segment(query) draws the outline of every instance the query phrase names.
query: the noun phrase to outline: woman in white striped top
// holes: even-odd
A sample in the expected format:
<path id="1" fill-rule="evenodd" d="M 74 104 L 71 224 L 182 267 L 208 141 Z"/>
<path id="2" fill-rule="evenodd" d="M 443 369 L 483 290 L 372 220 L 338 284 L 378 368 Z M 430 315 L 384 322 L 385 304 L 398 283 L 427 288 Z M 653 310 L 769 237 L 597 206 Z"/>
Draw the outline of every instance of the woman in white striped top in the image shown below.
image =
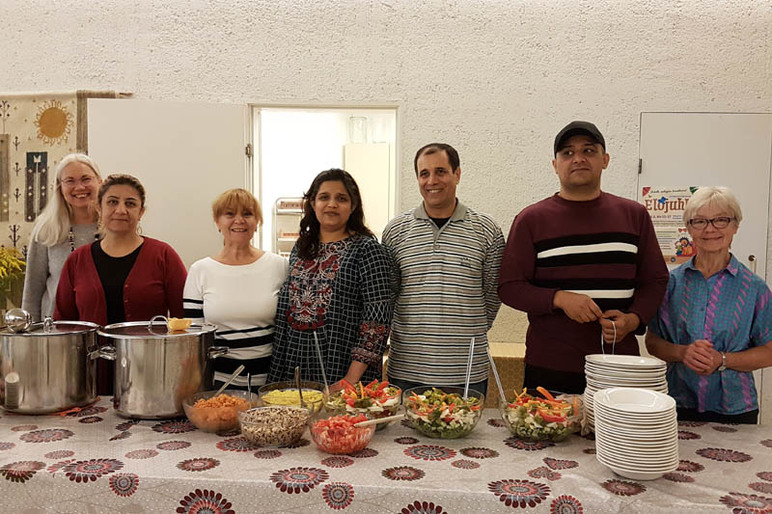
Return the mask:
<path id="1" fill-rule="evenodd" d="M 277 294 L 288 274 L 288 260 L 277 255 L 256 248 L 250 243 L 262 218 L 260 206 L 252 194 L 243 189 L 232 189 L 220 195 L 213 204 L 213 216 L 224 243 L 222 251 L 214 257 L 208 257 L 194 263 L 190 268 L 184 291 L 185 316 L 217 325 L 216 344 L 231 348 L 227 355 L 215 360 L 215 381 L 224 382 L 239 365 L 245 365 L 245 370 L 233 382 L 234 387 L 246 387 L 249 373 L 252 387 L 264 385 L 269 370 L 274 332 L 274 319 L 277 303 Z"/>

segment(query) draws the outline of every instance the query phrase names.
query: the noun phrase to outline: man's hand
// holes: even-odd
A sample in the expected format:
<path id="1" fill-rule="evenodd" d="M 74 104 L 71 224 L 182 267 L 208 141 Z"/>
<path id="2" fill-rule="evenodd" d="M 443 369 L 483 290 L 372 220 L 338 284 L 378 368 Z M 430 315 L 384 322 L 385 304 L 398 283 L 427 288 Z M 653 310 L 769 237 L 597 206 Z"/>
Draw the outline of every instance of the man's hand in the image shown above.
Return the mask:
<path id="1" fill-rule="evenodd" d="M 603 338 L 605 342 L 611 344 L 615 342 L 619 342 L 625 338 L 629 333 L 635 331 L 640 324 L 640 320 L 636 314 L 632 313 L 624 313 L 618 310 L 608 310 L 601 315 L 600 323 L 602 328 Z"/>
<path id="2" fill-rule="evenodd" d="M 721 354 L 713 349 L 712 342 L 704 340 L 697 340 L 687 346 L 684 353 L 683 362 L 686 366 L 693 370 L 700 375 L 708 375 L 714 372 L 721 364 L 723 360 Z"/>
<path id="3" fill-rule="evenodd" d="M 580 323 L 595 321 L 602 316 L 602 312 L 595 302 L 589 296 L 560 290 L 556 292 L 553 298 L 553 306 L 562 310 L 571 319 Z"/>

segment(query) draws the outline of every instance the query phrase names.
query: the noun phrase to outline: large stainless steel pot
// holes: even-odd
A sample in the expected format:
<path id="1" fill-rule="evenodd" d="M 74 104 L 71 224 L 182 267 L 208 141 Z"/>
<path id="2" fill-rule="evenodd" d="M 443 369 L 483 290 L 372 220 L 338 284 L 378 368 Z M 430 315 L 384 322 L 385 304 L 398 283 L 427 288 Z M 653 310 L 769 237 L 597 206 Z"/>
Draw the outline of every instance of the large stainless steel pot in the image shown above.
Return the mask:
<path id="1" fill-rule="evenodd" d="M 216 326 L 210 324 L 194 325 L 182 332 L 168 332 L 165 320 L 145 322 L 130 322 L 108 325 L 97 333 L 102 337 L 108 339 L 109 343 L 98 350 L 99 357 L 115 361 L 115 374 L 113 404 L 118 414 L 128 418 L 159 419 L 183 416 L 182 400 L 199 391 L 213 387 L 213 366 L 211 360 L 228 352 L 228 347 L 213 347 Z"/>
<path id="2" fill-rule="evenodd" d="M 51 322 L 50 318 L 45 322 L 32 323 L 24 332 L 15 332 L 8 329 L 0 330 L 0 401 L 6 410 L 27 414 L 42 414 L 90 404 L 96 399 L 96 364 L 94 352 L 97 348 L 97 335 L 98 325 L 86 322 L 64 321 Z"/>

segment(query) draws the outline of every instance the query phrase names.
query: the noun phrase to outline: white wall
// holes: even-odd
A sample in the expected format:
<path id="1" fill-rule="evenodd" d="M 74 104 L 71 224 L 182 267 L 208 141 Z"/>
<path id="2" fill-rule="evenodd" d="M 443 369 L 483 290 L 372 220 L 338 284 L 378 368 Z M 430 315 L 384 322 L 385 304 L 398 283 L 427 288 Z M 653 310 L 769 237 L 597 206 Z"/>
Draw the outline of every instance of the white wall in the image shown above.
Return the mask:
<path id="1" fill-rule="evenodd" d="M 419 2 L 412 0 L 262 0 L 164 1 L 3 0 L 0 36 L 0 91 L 111 89 L 133 92 L 137 98 L 181 101 L 308 104 L 399 104 L 400 207 L 408 208 L 420 201 L 412 169 L 412 155 L 419 146 L 434 140 L 448 141 L 459 149 L 464 173 L 459 194 L 468 205 L 490 212 L 507 230 L 515 214 L 523 207 L 557 190 L 557 182 L 550 166 L 552 137 L 565 123 L 577 117 L 594 121 L 604 133 L 613 159 L 604 179 L 604 189 L 633 198 L 638 155 L 638 128 L 640 111 L 772 111 L 772 5 L 769 0 L 460 0 Z M 505 311 L 491 338 L 524 340 L 522 316 Z"/>

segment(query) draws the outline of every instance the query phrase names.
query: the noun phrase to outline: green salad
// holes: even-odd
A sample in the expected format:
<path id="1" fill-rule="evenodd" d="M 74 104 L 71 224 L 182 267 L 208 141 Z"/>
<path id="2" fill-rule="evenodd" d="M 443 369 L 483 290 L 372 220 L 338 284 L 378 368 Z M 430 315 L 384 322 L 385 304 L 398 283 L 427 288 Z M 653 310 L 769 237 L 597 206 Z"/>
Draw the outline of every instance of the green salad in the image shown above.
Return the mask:
<path id="1" fill-rule="evenodd" d="M 480 417 L 483 407 L 479 398 L 471 397 L 464 399 L 461 395 L 454 393 L 447 393 L 435 387 L 420 394 L 414 393 L 405 400 L 406 410 L 406 415 L 413 428 L 430 437 L 448 439 L 464 437 L 472 431 Z"/>
<path id="2" fill-rule="evenodd" d="M 521 439 L 529 441 L 549 440 L 554 441 L 562 441 L 579 428 L 578 403 L 578 398 L 574 396 L 574 401 L 570 402 L 564 399 L 555 398 L 548 392 L 542 388 L 536 388 L 545 398 L 540 398 L 529 395 L 526 390 L 516 396 L 512 402 L 505 402 L 501 408 L 502 417 L 507 424 L 512 434 Z"/>

